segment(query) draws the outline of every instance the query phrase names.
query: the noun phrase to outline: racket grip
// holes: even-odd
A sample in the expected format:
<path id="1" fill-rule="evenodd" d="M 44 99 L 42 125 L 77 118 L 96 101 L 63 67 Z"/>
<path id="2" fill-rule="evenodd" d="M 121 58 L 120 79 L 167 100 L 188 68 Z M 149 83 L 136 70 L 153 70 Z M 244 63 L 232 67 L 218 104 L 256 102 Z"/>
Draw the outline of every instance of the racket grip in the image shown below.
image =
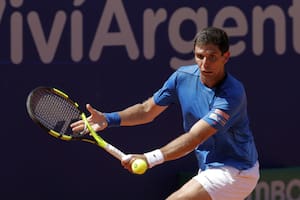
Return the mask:
<path id="1" fill-rule="evenodd" d="M 109 153 L 116 158 L 121 161 L 123 159 L 121 158 L 125 156 L 125 155 L 124 153 L 115 147 L 110 144 L 107 144 L 104 149 Z"/>

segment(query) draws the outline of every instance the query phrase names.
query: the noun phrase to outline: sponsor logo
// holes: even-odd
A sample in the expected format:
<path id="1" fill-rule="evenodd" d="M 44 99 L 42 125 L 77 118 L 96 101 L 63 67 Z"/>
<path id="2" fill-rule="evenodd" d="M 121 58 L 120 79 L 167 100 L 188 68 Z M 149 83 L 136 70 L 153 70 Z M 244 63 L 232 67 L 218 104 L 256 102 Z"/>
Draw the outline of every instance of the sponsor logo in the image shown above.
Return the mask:
<path id="1" fill-rule="evenodd" d="M 215 109 L 211 114 L 210 112 L 209 118 L 215 121 L 223 126 L 225 126 L 225 125 L 229 119 L 230 117 L 230 115 L 229 115 L 223 111 L 219 109 Z"/>

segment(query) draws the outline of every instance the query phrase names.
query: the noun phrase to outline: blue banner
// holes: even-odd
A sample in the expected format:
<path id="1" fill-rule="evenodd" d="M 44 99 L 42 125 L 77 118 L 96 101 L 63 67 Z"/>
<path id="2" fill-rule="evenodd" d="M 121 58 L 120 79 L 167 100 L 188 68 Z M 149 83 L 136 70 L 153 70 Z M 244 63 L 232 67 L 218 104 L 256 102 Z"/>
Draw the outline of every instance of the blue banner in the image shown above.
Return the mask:
<path id="1" fill-rule="evenodd" d="M 94 198 L 113 199 L 163 199 L 178 188 L 177 175 L 181 172 L 197 172 L 195 156 L 191 154 L 181 159 L 155 167 L 142 176 L 132 175 L 122 168 L 120 163 L 102 150 L 91 144 L 60 141 L 46 134 L 33 123 L 27 114 L 25 105 L 27 96 L 32 89 L 38 86 L 47 86 L 56 87 L 63 90 L 79 103 L 85 112 L 85 104 L 89 103 L 101 111 L 107 112 L 120 110 L 130 105 L 143 101 L 152 95 L 176 69 L 182 65 L 193 63 L 193 38 L 197 31 L 206 26 L 216 26 L 226 30 L 230 38 L 231 57 L 227 65 L 227 70 L 243 82 L 247 90 L 249 114 L 262 168 L 270 168 L 300 166 L 300 160 L 295 156 L 299 142 L 298 119 L 300 96 L 298 92 L 298 84 L 300 44 L 300 1 L 295 0 L 235 1 L 208 0 L 190 1 L 124 1 L 120 0 L 100 1 L 72 0 L 74 1 L 0 0 L 0 80 L 2 115 L 0 182 L 0 199 L 90 199 Z M 100 134 L 112 144 L 129 153 L 140 153 L 149 151 L 161 146 L 183 133 L 180 110 L 175 104 L 150 124 L 134 127 L 111 128 Z"/>

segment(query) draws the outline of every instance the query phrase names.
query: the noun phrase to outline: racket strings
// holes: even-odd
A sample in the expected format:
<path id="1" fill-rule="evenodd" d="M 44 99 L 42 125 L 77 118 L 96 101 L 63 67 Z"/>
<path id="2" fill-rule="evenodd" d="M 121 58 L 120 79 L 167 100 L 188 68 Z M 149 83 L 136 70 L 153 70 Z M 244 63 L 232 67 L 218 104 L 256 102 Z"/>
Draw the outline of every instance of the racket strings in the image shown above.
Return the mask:
<path id="1" fill-rule="evenodd" d="M 66 99 L 55 94 L 45 91 L 41 91 L 32 98 L 31 106 L 35 116 L 44 126 L 61 134 L 70 135 L 74 135 L 70 127 L 70 124 L 80 119 L 81 112 L 79 110 L 76 106 Z"/>

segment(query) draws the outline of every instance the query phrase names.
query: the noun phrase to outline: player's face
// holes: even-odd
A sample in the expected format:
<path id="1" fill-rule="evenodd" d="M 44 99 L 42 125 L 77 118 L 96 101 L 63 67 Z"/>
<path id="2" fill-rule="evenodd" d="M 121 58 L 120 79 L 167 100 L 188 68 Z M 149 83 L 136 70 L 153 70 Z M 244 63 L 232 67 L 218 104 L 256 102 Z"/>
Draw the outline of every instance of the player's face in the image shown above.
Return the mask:
<path id="1" fill-rule="evenodd" d="M 206 44 L 208 45 L 195 46 L 194 52 L 195 54 L 195 60 L 200 69 L 201 73 L 200 77 L 202 82 L 209 87 L 213 87 L 220 81 L 224 78 L 225 74 L 225 64 L 228 60 L 230 53 L 228 52 L 223 53 L 219 50 L 218 46 L 211 44 Z"/>

